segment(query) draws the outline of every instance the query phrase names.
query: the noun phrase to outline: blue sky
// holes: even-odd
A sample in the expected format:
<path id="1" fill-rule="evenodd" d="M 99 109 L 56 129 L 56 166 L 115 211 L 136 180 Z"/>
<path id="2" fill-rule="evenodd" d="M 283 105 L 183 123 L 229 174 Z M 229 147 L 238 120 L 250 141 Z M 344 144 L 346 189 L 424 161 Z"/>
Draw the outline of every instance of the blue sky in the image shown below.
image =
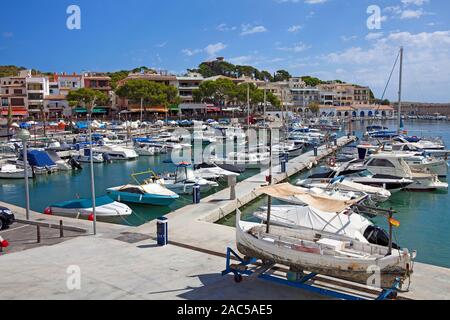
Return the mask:
<path id="1" fill-rule="evenodd" d="M 0 64 L 14 64 L 46 71 L 70 72 L 86 70 L 99 71 L 127 69 L 142 65 L 171 71 L 179 74 L 205 60 L 221 56 L 234 63 L 253 65 L 272 72 L 283 68 L 295 75 L 313 75 L 325 79 L 337 79 L 371 86 L 377 96 L 381 95 L 400 45 L 405 45 L 405 77 L 404 100 L 439 102 L 450 102 L 450 2 L 446 0 L 201 0 L 167 0 L 163 1 L 141 0 L 114 1 L 94 0 L 42 0 L 38 1 L 16 0 L 3 4 L 0 22 Z M 67 8 L 72 3 L 81 8 L 81 30 L 70 30 L 66 28 Z M 367 25 L 369 5 L 377 5 L 381 11 L 381 29 L 370 30 Z M 388 98 L 395 99 L 398 77 L 394 77 L 387 93 Z"/>

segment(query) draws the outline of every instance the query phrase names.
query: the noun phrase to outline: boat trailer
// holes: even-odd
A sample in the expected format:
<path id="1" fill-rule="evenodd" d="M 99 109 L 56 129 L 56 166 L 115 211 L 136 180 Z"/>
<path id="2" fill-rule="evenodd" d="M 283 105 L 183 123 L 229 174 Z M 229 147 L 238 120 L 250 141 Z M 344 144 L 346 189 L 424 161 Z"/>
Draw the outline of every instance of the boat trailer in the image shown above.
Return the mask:
<path id="1" fill-rule="evenodd" d="M 367 289 L 362 295 L 344 293 L 336 290 L 333 290 L 320 287 L 311 282 L 319 276 L 317 273 L 309 273 L 294 281 L 273 273 L 269 275 L 269 271 L 276 269 L 274 264 L 264 264 L 258 263 L 258 258 L 241 258 L 232 248 L 227 248 L 226 259 L 226 269 L 222 273 L 223 276 L 233 273 L 235 282 L 239 283 L 243 281 L 243 275 L 249 276 L 246 278 L 257 278 L 272 282 L 297 288 L 318 294 L 344 300 L 373 300 L 372 298 L 366 298 L 362 297 L 370 294 L 376 296 L 375 300 L 381 300 L 396 299 L 399 291 L 400 291 L 400 279 L 398 279 L 391 288 L 382 290 L 381 292 L 375 291 L 369 293 Z M 233 256 L 240 264 L 232 264 Z M 341 282 L 340 285 L 343 286 L 347 283 Z M 355 287 L 357 286 L 351 285 L 349 287 Z M 352 289 L 353 291 L 357 291 L 358 289 Z M 363 289 L 360 285 L 359 289 Z"/>

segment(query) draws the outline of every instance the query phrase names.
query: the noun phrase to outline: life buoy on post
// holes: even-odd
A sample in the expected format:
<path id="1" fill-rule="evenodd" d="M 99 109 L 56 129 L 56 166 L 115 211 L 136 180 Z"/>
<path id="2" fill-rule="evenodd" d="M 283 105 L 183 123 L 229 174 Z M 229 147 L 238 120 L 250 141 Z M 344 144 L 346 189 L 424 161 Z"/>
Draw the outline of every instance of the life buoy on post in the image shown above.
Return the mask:
<path id="1" fill-rule="evenodd" d="M 336 164 L 336 159 L 333 157 L 329 159 L 328 163 L 330 167 L 334 167 Z"/>

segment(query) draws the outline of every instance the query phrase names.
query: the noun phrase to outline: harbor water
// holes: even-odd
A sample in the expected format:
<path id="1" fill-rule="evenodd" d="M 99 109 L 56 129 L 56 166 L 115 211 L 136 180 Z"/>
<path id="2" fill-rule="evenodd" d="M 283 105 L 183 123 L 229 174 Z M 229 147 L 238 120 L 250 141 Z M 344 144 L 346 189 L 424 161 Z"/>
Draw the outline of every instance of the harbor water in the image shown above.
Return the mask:
<path id="1" fill-rule="evenodd" d="M 450 195 L 440 192 L 400 192 L 392 196 L 383 206 L 392 208 L 398 212 L 396 217 L 401 223 L 401 227 L 395 230 L 396 242 L 405 247 L 419 251 L 417 261 L 450 268 L 450 234 L 447 230 L 450 225 Z M 30 182 L 31 209 L 38 212 L 43 212 L 45 208 L 54 203 L 81 198 L 87 198 L 91 197 L 89 165 L 84 163 L 84 170 L 75 172 L 60 173 L 38 177 Z M 175 171 L 175 165 L 163 162 L 168 159 L 168 154 L 154 157 L 141 157 L 135 161 L 117 162 L 95 165 L 95 187 L 97 196 L 105 195 L 107 188 L 113 187 L 133 182 L 130 175 L 135 172 L 146 171 L 150 169 L 160 174 Z M 133 209 L 133 213 L 130 217 L 116 218 L 110 218 L 107 222 L 136 226 L 155 219 L 192 202 L 192 196 L 182 196 L 171 207 L 164 207 L 133 205 L 128 205 Z M 405 129 L 410 135 L 425 136 L 441 136 L 449 149 L 450 147 L 450 122 L 414 120 L 405 122 Z M 24 182 L 20 180 L 0 180 L 0 201 L 24 207 L 25 203 L 25 195 Z M 367 122 L 353 122 L 353 128 L 359 136 L 363 133 L 366 126 L 370 124 L 380 124 L 395 129 L 396 125 L 395 121 L 377 122 L 371 123 Z M 257 208 L 266 204 L 266 199 L 262 198 L 253 202 L 244 208 L 243 212 L 246 220 L 252 220 L 251 213 Z M 290 180 L 294 182 L 298 179 L 309 175 L 322 169 L 318 166 L 311 171 L 302 173 Z M 233 227 L 235 220 L 233 216 L 229 216 L 219 222 Z M 249 170 L 239 177 L 239 181 L 258 173 L 258 170 Z M 219 187 L 201 196 L 204 197 L 226 187 L 226 181 L 221 181 Z M 387 222 L 379 218 L 374 221 L 383 227 L 387 227 Z"/>
<path id="2" fill-rule="evenodd" d="M 411 192 L 403 191 L 393 195 L 382 207 L 391 208 L 397 211 L 396 218 L 401 224 L 399 228 L 394 228 L 394 241 L 402 246 L 418 252 L 417 261 L 429 264 L 450 268 L 450 233 L 448 229 L 450 225 L 450 194 L 443 192 Z M 427 137 L 438 136 L 442 138 L 448 148 L 450 148 L 450 122 L 442 122 L 418 120 L 405 121 L 404 125 L 409 135 L 414 135 Z M 267 196 L 254 201 L 242 209 L 243 220 L 258 222 L 259 220 L 253 217 L 252 213 L 260 207 L 267 205 Z M 380 124 L 395 130 L 396 126 L 395 121 L 376 122 L 371 123 L 367 122 L 353 122 L 353 128 L 360 137 L 367 125 Z M 299 179 L 324 170 L 320 165 L 308 172 L 304 172 L 292 177 L 290 181 L 294 183 Z M 230 215 L 217 223 L 231 226 L 235 226 L 235 217 Z M 376 218 L 372 221 L 387 230 L 388 226 L 386 219 L 382 218 Z M 272 204 L 283 204 L 274 200 Z"/>

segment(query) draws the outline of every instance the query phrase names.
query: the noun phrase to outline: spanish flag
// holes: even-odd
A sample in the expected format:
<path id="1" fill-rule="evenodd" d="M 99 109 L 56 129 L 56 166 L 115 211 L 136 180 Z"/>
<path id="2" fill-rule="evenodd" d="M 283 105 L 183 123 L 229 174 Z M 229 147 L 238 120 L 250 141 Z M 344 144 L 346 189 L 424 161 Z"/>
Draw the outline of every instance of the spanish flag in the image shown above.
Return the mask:
<path id="1" fill-rule="evenodd" d="M 389 223 L 393 226 L 398 228 L 400 226 L 400 222 L 392 218 L 390 218 L 389 221 Z"/>

